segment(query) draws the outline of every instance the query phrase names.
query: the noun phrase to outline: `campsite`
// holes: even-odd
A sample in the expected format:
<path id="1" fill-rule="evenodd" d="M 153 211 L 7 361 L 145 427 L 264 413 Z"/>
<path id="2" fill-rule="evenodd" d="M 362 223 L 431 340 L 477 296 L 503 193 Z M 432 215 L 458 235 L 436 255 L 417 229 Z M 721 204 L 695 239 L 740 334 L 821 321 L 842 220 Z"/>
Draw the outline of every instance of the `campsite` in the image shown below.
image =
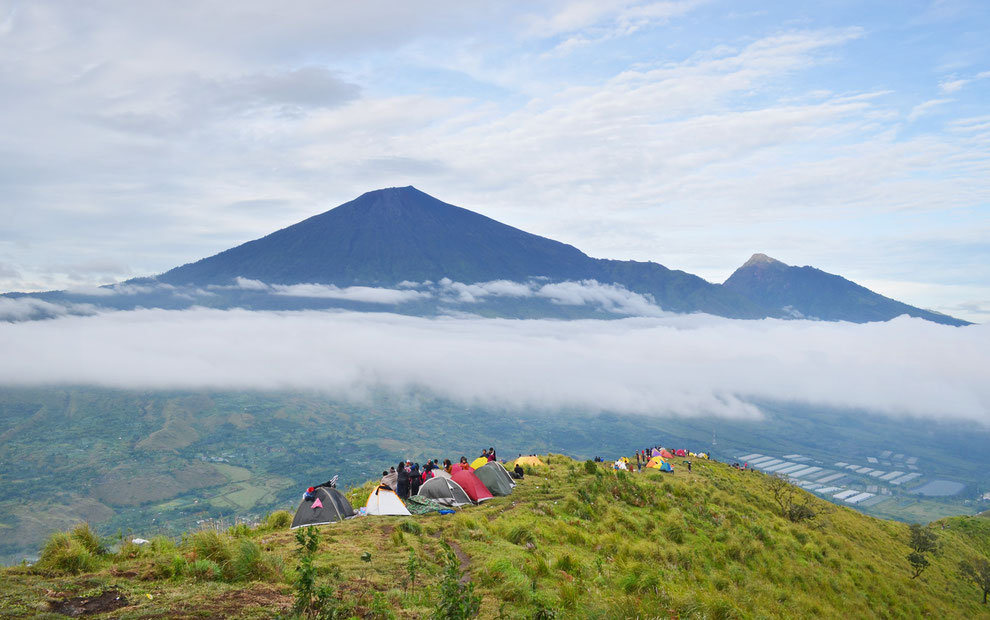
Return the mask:
<path id="1" fill-rule="evenodd" d="M 480 618 L 581 617 L 741 618 L 848 617 L 976 617 L 984 611 L 976 589 L 959 578 L 955 566 L 970 552 L 990 553 L 990 518 L 952 517 L 934 524 L 943 550 L 920 579 L 912 580 L 906 559 L 909 528 L 904 524 L 874 519 L 808 495 L 807 500 L 821 516 L 817 523 L 793 522 L 781 516 L 764 482 L 771 477 L 700 458 L 688 473 L 682 457 L 673 457 L 673 475 L 651 468 L 635 473 L 615 469 L 615 460 L 581 462 L 554 453 L 540 456 L 545 465 L 524 465 L 525 476 L 508 495 L 458 507 L 453 514 L 353 517 L 310 528 L 291 529 L 292 512 L 275 511 L 255 529 L 241 525 L 190 532 L 177 539 L 156 537 L 143 546 L 132 543 L 86 557 L 74 570 L 54 551 L 44 553 L 39 564 L 5 569 L 0 582 L 0 611 L 7 617 L 35 617 L 66 600 L 114 592 L 128 603 L 100 617 L 221 617 L 263 618 L 290 613 L 298 601 L 300 580 L 308 556 L 315 585 L 333 594 L 323 602 L 328 618 L 425 618 L 454 596 L 475 600 Z M 354 508 L 364 507 L 380 482 L 373 480 L 345 492 Z M 52 540 L 72 550 L 87 536 L 81 531 Z M 313 553 L 301 552 L 299 535 L 314 531 Z"/>

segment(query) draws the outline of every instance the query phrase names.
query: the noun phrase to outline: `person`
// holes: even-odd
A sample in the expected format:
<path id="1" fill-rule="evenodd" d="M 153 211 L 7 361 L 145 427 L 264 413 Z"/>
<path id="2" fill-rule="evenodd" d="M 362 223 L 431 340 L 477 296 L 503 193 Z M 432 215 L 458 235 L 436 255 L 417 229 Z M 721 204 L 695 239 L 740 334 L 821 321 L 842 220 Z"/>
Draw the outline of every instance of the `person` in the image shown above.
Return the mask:
<path id="1" fill-rule="evenodd" d="M 467 460 L 466 456 L 461 456 L 457 467 L 463 470 L 472 471 L 471 467 Z"/>
<path id="2" fill-rule="evenodd" d="M 448 474 L 452 474 L 452 464 L 450 460 L 445 458 L 443 463 L 444 463 L 443 467 L 444 471 Z"/>
<path id="3" fill-rule="evenodd" d="M 496 459 L 496 455 L 494 447 L 490 447 L 488 451 L 488 461 L 495 461 Z"/>
<path id="4" fill-rule="evenodd" d="M 412 496 L 417 495 L 422 481 L 422 475 L 418 463 L 413 464 L 409 475 L 410 491 L 409 495 Z"/>
<path id="5" fill-rule="evenodd" d="M 513 472 L 515 478 L 520 479 L 524 479 L 524 471 L 520 464 L 516 462 Z"/>
<path id="6" fill-rule="evenodd" d="M 397 472 L 397 486 L 395 489 L 396 493 L 400 498 L 404 499 L 408 498 L 409 490 L 409 472 L 406 468 L 404 463 L 400 461 L 396 468 Z"/>
<path id="7" fill-rule="evenodd" d="M 688 472 L 691 472 L 692 470 L 692 465 L 691 461 L 685 461 L 685 463 L 687 467 Z"/>
<path id="8" fill-rule="evenodd" d="M 304 495 L 304 500 L 308 502 L 313 502 L 316 498 L 315 487 L 309 487 Z"/>
<path id="9" fill-rule="evenodd" d="M 387 486 L 393 490 L 396 490 L 397 484 L 397 473 L 394 467 L 387 471 L 383 471 L 383 476 L 381 480 L 381 484 Z"/>

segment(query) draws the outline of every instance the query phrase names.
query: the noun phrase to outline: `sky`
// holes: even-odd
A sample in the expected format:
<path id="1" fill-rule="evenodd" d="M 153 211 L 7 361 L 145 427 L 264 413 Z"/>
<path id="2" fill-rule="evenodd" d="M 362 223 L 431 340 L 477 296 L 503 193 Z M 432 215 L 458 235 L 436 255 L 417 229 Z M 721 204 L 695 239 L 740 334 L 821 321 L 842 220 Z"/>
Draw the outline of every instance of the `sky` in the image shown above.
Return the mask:
<path id="1" fill-rule="evenodd" d="M 853 0 L 765 2 L 738 0 L 456 2 L 266 3 L 257 1 L 140 3 L 0 0 L 0 291 L 90 287 L 161 272 L 251 240 L 379 188 L 412 185 L 438 198 L 526 230 L 574 245 L 594 257 L 655 261 L 720 283 L 754 252 L 839 274 L 896 299 L 977 322 L 990 320 L 990 37 L 990 4 L 982 0 Z"/>

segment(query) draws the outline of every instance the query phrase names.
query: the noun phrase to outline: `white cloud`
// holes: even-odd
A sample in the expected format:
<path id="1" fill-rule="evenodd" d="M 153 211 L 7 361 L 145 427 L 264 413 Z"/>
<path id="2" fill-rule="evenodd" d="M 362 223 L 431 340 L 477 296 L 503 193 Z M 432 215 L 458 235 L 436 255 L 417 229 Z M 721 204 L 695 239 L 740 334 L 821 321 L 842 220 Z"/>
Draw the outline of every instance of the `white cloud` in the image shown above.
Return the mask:
<path id="1" fill-rule="evenodd" d="M 24 297 L 18 298 L 0 297 L 0 321 L 26 321 L 44 319 L 69 315 L 87 315 L 96 313 L 97 309 L 93 306 L 86 304 L 58 304 L 44 301 L 39 299 Z M 13 352 L 17 349 L 3 349 L 9 352 Z M 13 358 L 17 355 L 7 355 L 8 358 Z"/>
<path id="2" fill-rule="evenodd" d="M 274 295 L 301 297 L 333 299 L 380 304 L 398 304 L 425 298 L 431 297 L 430 293 L 424 293 L 416 291 L 360 286 L 354 286 L 341 288 L 333 285 L 311 284 L 280 285 L 275 284 L 270 287 Z"/>
<path id="3" fill-rule="evenodd" d="M 953 328 L 907 318 L 866 325 L 796 321 L 735 321 L 700 315 L 596 321 L 424 319 L 388 314 L 316 312 L 287 313 L 203 310 L 175 311 L 146 310 L 0 325 L 0 349 L 19 353 L 0 358 L 0 382 L 7 385 L 90 384 L 128 388 L 312 389 L 359 400 L 371 389 L 424 388 L 460 402 L 553 410 L 564 408 L 662 415 L 706 415 L 753 418 L 761 415 L 752 400 L 794 401 L 832 407 L 853 407 L 893 416 L 907 415 L 949 420 L 970 420 L 990 425 L 990 326 Z"/>
<path id="4" fill-rule="evenodd" d="M 620 314 L 636 316 L 660 316 L 665 314 L 652 297 L 632 292 L 621 286 L 610 284 L 601 284 L 592 279 L 580 282 L 568 282 L 545 284 L 535 294 L 540 297 L 544 297 L 563 305 L 575 305 L 598 304 L 608 311 Z"/>
<path id="5" fill-rule="evenodd" d="M 908 120 L 913 121 L 929 113 L 936 108 L 945 104 L 950 103 L 952 99 L 941 98 L 928 100 L 913 107 L 908 116 Z"/>

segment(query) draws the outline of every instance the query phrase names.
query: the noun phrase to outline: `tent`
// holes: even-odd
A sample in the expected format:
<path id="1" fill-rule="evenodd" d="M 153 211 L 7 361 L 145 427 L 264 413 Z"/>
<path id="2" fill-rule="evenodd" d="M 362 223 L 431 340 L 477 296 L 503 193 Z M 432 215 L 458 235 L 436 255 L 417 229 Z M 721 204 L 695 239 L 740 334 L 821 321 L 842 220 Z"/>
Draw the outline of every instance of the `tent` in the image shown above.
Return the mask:
<path id="1" fill-rule="evenodd" d="M 628 458 L 623 456 L 618 459 L 618 461 L 628 464 L 630 461 Z"/>
<path id="2" fill-rule="evenodd" d="M 377 515 L 382 516 L 386 515 L 409 516 L 411 514 L 396 493 L 387 487 L 379 486 L 370 493 L 366 505 L 366 510 L 368 515 Z"/>
<path id="3" fill-rule="evenodd" d="M 516 459 L 514 463 L 523 466 L 527 465 L 534 466 L 542 466 L 545 464 L 536 456 L 521 456 Z"/>
<path id="4" fill-rule="evenodd" d="M 419 488 L 418 495 L 432 499 L 443 505 L 448 506 L 457 507 L 465 505 L 469 505 L 473 503 L 471 499 L 458 483 L 448 478 L 438 476 L 423 483 Z"/>
<path id="5" fill-rule="evenodd" d="M 668 463 L 658 456 L 657 456 L 650 459 L 646 466 L 647 468 L 651 468 L 666 472 L 673 472 L 673 470 L 669 463 Z"/>
<path id="6" fill-rule="evenodd" d="M 476 476 L 493 495 L 498 496 L 505 496 L 511 494 L 514 486 L 508 476 L 501 471 L 498 463 L 493 462 L 488 463 L 474 472 Z"/>
<path id="7" fill-rule="evenodd" d="M 687 454 L 686 450 L 682 449 L 676 449 L 678 450 L 674 450 L 674 454 L 679 457 L 685 457 L 688 455 Z"/>
<path id="8" fill-rule="evenodd" d="M 662 464 L 665 463 L 664 459 L 658 455 L 651 458 L 647 463 L 645 467 L 648 468 L 655 468 L 659 469 Z"/>
<path id="9" fill-rule="evenodd" d="M 653 450 L 652 448 L 651 455 L 652 457 L 661 456 L 661 453 L 659 449 L 655 448 Z"/>
<path id="10" fill-rule="evenodd" d="M 304 497 L 299 504 L 291 525 L 292 529 L 313 525 L 321 525 L 342 520 L 354 516 L 354 511 L 346 497 L 335 488 L 323 487 L 317 487 L 314 492 L 315 498 L 311 501 L 307 501 Z"/>
<path id="11" fill-rule="evenodd" d="M 661 449 L 660 454 L 661 458 L 668 459 L 673 458 L 673 454 L 666 449 Z"/>
<path id="12" fill-rule="evenodd" d="M 441 468 L 437 468 L 432 470 L 434 477 L 444 478 L 449 480 L 451 477 L 451 475 Z"/>
<path id="13" fill-rule="evenodd" d="M 509 472 L 502 464 L 497 461 L 492 461 L 492 463 L 501 475 L 506 482 L 513 488 L 516 486 L 516 481 Z"/>
<path id="14" fill-rule="evenodd" d="M 452 480 L 458 484 L 468 496 L 472 500 L 478 503 L 493 498 L 493 495 L 475 474 L 476 473 L 466 470 L 455 470 L 452 476 Z"/>
<path id="15" fill-rule="evenodd" d="M 489 462 L 487 457 L 479 457 L 470 463 L 470 464 L 473 469 L 476 470 L 485 465 Z"/>

